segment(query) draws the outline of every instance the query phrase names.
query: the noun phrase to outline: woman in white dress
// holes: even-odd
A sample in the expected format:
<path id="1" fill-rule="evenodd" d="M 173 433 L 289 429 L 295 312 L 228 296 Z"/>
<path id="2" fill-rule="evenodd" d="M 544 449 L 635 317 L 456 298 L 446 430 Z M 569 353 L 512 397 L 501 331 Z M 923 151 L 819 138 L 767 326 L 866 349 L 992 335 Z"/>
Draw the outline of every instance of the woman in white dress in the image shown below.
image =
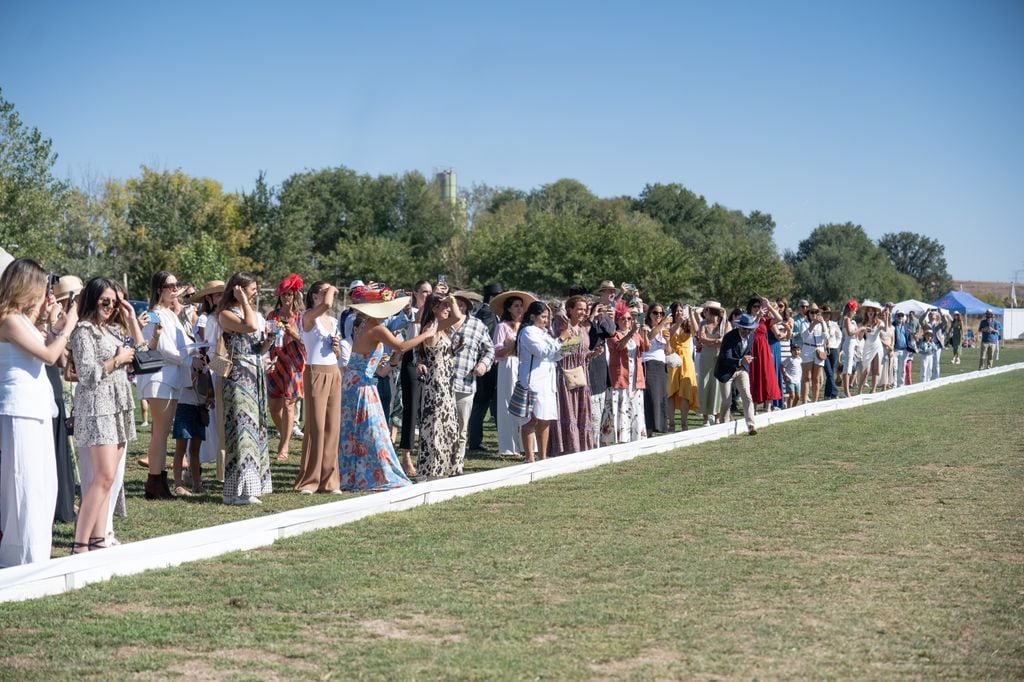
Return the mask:
<path id="1" fill-rule="evenodd" d="M 857 301 L 850 299 L 844 307 L 840 327 L 842 333 L 840 370 L 843 390 L 842 398 L 849 397 L 851 389 L 850 384 L 854 377 L 857 365 L 855 359 L 854 346 L 858 338 L 859 330 L 855 317 L 858 306 Z"/>
<path id="2" fill-rule="evenodd" d="M 536 444 L 536 457 L 546 459 L 550 422 L 558 418 L 556 371 L 561 354 L 561 344 L 572 336 L 571 331 L 567 326 L 558 340 L 549 334 L 550 310 L 544 302 L 533 301 L 523 316 L 523 321 L 516 338 L 516 346 L 518 354 L 518 381 L 534 394 L 531 413 L 524 419 L 520 419 L 522 440 L 527 462 L 534 462 Z M 641 419 L 643 418 L 641 397 Z"/>
<path id="3" fill-rule="evenodd" d="M 862 372 L 857 392 L 862 393 L 867 379 L 871 377 L 871 393 L 877 389 L 883 361 L 883 346 L 879 336 L 887 324 L 881 313 L 882 309 L 880 303 L 867 299 L 860 305 L 864 312 L 864 321 L 860 328 L 860 334 L 864 341 L 861 360 Z"/>
<path id="4" fill-rule="evenodd" d="M 505 292 L 492 298 L 489 304 L 492 311 L 500 320 L 493 334 L 493 340 L 495 351 L 495 363 L 498 367 L 496 389 L 498 440 L 498 455 L 514 456 L 524 452 L 519 421 L 509 413 L 508 406 L 519 372 L 519 359 L 516 353 L 516 339 L 525 309 L 536 301 L 535 297 L 525 292 L 512 290 Z"/>
<path id="5" fill-rule="evenodd" d="M 54 296 L 47 291 L 47 271 L 31 258 L 19 258 L 10 263 L 0 277 L 0 452 L 0 550 L 0 568 L 47 560 L 51 553 L 53 520 L 58 491 L 58 484 L 52 421 L 58 414 L 53 391 L 44 366 L 53 364 L 63 355 L 68 339 L 68 334 L 78 321 L 76 306 L 70 306 L 61 328 L 52 328 L 46 338 L 36 327 L 36 320 L 55 304 Z"/>
<path id="6" fill-rule="evenodd" d="M 188 338 L 179 316 L 172 311 L 172 305 L 177 297 L 179 285 L 176 276 L 166 271 L 158 271 L 151 279 L 149 324 L 144 328 L 143 333 L 149 348 L 158 350 L 163 360 L 163 366 L 155 373 L 138 375 L 136 380 L 139 397 L 148 401 L 152 417 L 152 429 L 146 464 L 150 472 L 144 488 L 145 499 L 174 499 L 167 482 L 166 462 L 167 444 L 183 382 L 190 377 L 189 355 L 186 349 Z"/>

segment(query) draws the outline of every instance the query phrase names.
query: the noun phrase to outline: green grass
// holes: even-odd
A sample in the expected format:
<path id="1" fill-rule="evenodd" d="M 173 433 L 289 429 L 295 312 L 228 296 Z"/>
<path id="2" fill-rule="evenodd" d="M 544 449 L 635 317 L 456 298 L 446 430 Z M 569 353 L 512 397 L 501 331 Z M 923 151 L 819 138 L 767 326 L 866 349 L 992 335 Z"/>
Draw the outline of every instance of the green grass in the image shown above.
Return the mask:
<path id="1" fill-rule="evenodd" d="M 213 480 L 213 465 L 204 466 L 204 476 L 209 488 L 209 494 L 172 501 L 148 501 L 143 498 L 143 488 L 147 472 L 136 464 L 137 459 L 145 455 L 149 444 L 149 432 L 140 431 L 138 440 L 130 443 L 126 471 L 127 518 L 115 517 L 114 523 L 118 538 L 128 542 L 225 523 L 312 505 L 337 501 L 339 497 L 331 495 L 302 496 L 290 490 L 296 477 L 301 447 L 301 439 L 292 439 L 289 462 L 279 463 L 272 457 L 271 467 L 276 493 L 262 497 L 263 504 L 259 506 L 236 507 L 223 505 L 220 484 Z M 519 463 L 521 459 L 497 456 L 496 432 L 487 420 L 484 436 L 485 451 L 467 453 L 466 473 Z M 73 524 L 56 524 L 54 534 L 53 556 L 69 555 L 74 532 Z M 965 350 L 962 365 L 949 365 L 950 352 L 944 352 L 943 376 L 976 370 L 979 354 L 978 350 Z M 1024 345 L 1004 349 L 1000 364 L 1024 361 Z M 697 413 L 690 413 L 689 428 L 700 428 L 701 420 Z M 277 440 L 274 436 L 270 441 L 271 453 L 276 452 Z M 918 377 L 919 367 L 915 367 L 915 382 Z M 173 452 L 173 439 L 169 443 L 169 451 Z M 172 461 L 168 458 L 168 470 Z"/>
<path id="2" fill-rule="evenodd" d="M 267 548 L 121 579 L 33 602 L 0 605 L 0 677 L 21 680 L 88 676 L 229 679 L 629 678 L 1021 678 L 1024 674 L 1024 494 L 1021 371 L 764 429 L 756 438 L 738 437 L 516 488 L 493 491 L 289 539 Z"/>

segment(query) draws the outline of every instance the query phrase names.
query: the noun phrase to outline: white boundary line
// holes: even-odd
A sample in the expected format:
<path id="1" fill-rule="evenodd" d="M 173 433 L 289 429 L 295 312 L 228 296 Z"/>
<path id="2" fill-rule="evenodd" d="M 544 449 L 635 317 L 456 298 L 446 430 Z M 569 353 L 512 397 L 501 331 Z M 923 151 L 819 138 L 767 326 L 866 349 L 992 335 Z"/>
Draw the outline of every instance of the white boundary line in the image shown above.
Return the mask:
<path id="1" fill-rule="evenodd" d="M 738 421 L 660 436 L 637 442 L 608 446 L 528 464 L 520 464 L 453 478 L 435 480 L 395 490 L 230 523 L 126 544 L 99 552 L 79 554 L 0 570 L 0 602 L 26 600 L 73 590 L 95 582 L 217 556 L 230 552 L 267 546 L 279 539 L 347 524 L 370 515 L 401 510 L 502 487 L 528 484 L 533 481 L 723 438 L 745 431 L 744 421 Z M 871 404 L 963 381 L 1024 369 L 1024 362 L 983 371 L 973 372 L 872 394 L 819 402 L 782 411 L 757 415 L 755 421 L 758 428 L 815 415 Z"/>

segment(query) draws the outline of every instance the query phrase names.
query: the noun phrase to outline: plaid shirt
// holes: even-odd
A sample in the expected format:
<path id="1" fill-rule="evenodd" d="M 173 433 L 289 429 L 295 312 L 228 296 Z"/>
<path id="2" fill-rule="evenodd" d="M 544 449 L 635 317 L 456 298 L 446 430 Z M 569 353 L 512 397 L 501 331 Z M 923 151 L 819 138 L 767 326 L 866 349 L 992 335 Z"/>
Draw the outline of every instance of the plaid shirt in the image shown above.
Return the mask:
<path id="1" fill-rule="evenodd" d="M 455 352 L 454 385 L 456 393 L 471 394 L 476 392 L 476 375 L 472 372 L 478 363 L 483 363 L 486 371 L 490 369 L 494 359 L 494 346 L 485 324 L 472 316 L 467 316 L 458 330 L 452 334 L 453 348 Z"/>

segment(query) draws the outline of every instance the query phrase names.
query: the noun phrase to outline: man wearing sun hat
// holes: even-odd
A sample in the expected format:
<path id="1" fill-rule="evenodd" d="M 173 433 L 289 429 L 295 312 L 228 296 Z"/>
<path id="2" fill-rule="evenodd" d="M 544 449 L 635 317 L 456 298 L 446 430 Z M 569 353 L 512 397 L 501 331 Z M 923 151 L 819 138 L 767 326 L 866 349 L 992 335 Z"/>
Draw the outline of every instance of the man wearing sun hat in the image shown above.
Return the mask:
<path id="1" fill-rule="evenodd" d="M 731 388 L 736 388 L 743 406 L 744 417 L 749 435 L 756 435 L 757 431 L 754 424 L 754 403 L 751 395 L 749 374 L 751 363 L 756 361 L 753 351 L 754 330 L 758 325 L 758 321 L 751 315 L 744 312 L 734 324 L 734 328 L 723 337 L 720 351 L 715 368 L 715 378 L 723 384 L 721 407 L 718 418 L 720 423 L 731 421 Z"/>

